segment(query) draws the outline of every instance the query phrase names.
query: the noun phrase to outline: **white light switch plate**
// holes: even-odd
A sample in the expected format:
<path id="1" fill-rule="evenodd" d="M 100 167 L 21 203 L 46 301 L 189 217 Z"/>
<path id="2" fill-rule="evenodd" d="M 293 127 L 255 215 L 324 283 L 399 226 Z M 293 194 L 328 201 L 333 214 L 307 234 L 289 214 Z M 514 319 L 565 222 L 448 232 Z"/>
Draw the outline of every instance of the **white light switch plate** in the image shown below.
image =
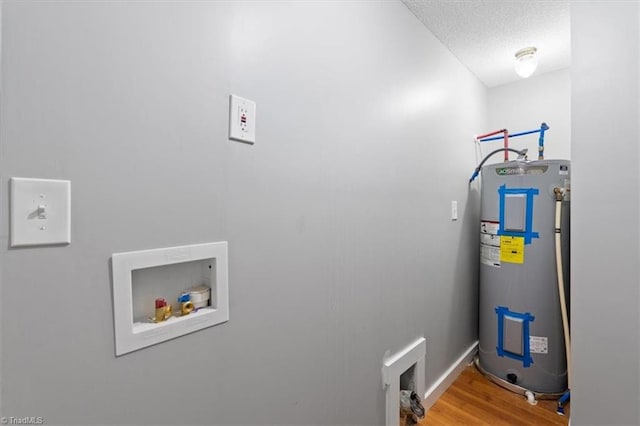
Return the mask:
<path id="1" fill-rule="evenodd" d="M 64 244 L 70 244 L 70 180 L 60 180 L 21 178 L 12 177 L 10 185 L 10 241 L 12 247 L 41 245 Z"/>
<path id="2" fill-rule="evenodd" d="M 255 143 L 256 103 L 250 100 L 245 99 L 235 95 L 230 95 L 229 133 L 229 138 L 235 140 L 250 143 Z"/>

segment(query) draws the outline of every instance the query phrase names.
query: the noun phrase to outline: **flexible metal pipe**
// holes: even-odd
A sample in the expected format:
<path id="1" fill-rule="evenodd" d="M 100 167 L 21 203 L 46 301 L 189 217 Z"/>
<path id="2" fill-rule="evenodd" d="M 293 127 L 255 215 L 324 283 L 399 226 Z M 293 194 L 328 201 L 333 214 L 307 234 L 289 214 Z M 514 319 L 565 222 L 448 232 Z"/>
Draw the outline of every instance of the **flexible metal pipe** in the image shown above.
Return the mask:
<path id="1" fill-rule="evenodd" d="M 482 167 L 487 160 L 492 156 L 502 151 L 510 151 L 516 153 L 520 156 L 525 156 L 528 151 L 526 148 L 521 150 L 517 150 L 512 148 L 500 148 L 493 151 L 484 157 L 484 158 L 477 167 L 471 177 L 468 183 L 471 183 L 478 175 Z"/>

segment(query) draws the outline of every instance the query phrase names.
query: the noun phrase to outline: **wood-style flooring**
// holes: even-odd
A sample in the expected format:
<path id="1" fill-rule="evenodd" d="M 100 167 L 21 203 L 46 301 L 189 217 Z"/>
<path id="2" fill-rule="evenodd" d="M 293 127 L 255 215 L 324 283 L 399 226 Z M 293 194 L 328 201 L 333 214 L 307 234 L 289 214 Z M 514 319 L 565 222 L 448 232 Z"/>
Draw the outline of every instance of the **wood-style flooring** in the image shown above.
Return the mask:
<path id="1" fill-rule="evenodd" d="M 418 426 L 457 425 L 506 425 L 510 426 L 551 425 L 567 425 L 570 411 L 568 403 L 565 407 L 565 416 L 556 414 L 557 400 L 539 400 L 536 406 L 530 405 L 523 396 L 509 391 L 490 381 L 480 374 L 474 366 L 470 365 L 461 374 L 436 403 L 429 409 L 425 418 L 420 422 Z"/>

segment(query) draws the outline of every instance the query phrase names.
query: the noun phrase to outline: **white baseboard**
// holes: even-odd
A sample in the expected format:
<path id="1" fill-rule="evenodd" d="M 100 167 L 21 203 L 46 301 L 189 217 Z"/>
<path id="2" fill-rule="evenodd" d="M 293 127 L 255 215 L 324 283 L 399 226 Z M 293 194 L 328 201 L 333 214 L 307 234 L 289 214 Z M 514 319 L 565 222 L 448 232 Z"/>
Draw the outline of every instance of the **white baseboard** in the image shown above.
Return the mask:
<path id="1" fill-rule="evenodd" d="M 423 406 L 427 410 L 433 406 L 446 390 L 456 379 L 465 368 L 473 361 L 478 349 L 478 341 L 476 341 L 448 368 L 443 375 L 439 377 L 436 381 L 426 392 L 424 397 Z"/>

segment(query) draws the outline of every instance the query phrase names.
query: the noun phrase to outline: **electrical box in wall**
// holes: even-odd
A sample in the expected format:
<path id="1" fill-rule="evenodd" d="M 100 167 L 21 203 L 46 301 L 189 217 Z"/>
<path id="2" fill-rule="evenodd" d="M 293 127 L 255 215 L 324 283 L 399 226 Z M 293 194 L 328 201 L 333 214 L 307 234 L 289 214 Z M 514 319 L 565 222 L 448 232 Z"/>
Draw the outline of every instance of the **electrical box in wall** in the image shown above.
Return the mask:
<path id="1" fill-rule="evenodd" d="M 116 356 L 122 355 L 149 346 L 228 321 L 229 317 L 228 288 L 228 255 L 227 242 L 210 243 L 112 254 L 113 289 Z M 179 297 L 193 289 L 211 289 L 204 306 L 192 306 L 187 313 Z M 164 306 L 158 307 L 158 301 L 162 301 Z"/>
<path id="2" fill-rule="evenodd" d="M 229 131 L 229 138 L 235 140 L 252 144 L 255 143 L 256 102 L 234 95 L 230 95 Z"/>

